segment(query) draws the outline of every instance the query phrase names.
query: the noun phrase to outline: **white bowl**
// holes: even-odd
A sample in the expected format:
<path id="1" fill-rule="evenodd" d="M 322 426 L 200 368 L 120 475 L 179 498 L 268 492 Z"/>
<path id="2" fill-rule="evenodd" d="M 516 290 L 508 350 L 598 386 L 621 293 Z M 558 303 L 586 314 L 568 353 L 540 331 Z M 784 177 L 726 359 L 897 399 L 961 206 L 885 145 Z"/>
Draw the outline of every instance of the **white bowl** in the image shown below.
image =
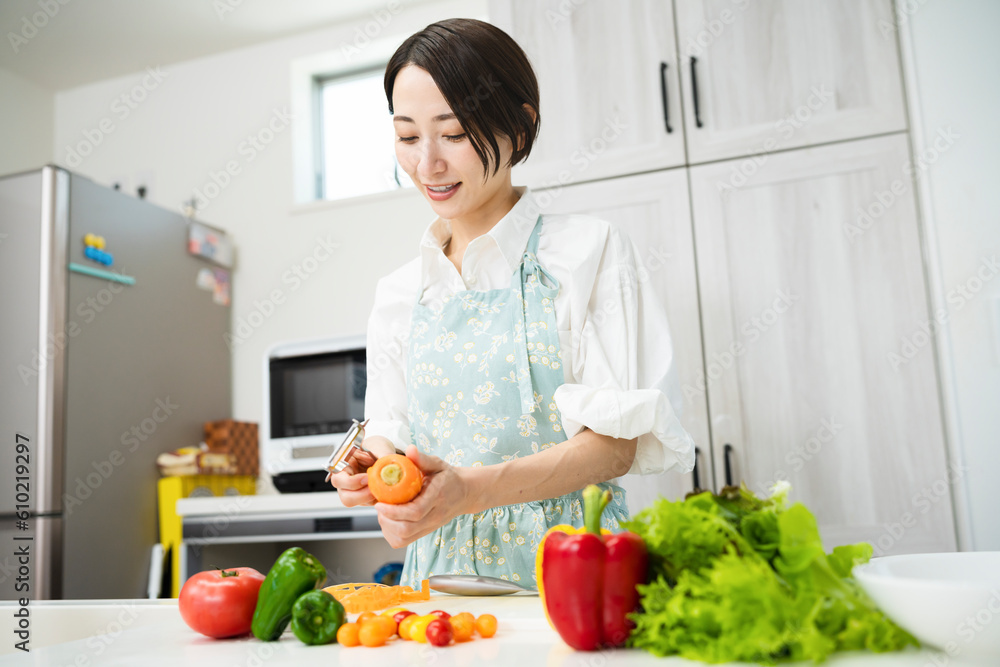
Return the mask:
<path id="1" fill-rule="evenodd" d="M 985 658 L 1000 659 L 1000 552 L 964 552 L 953 553 L 900 555 L 873 559 L 870 563 L 855 567 L 853 573 L 859 583 L 886 615 L 922 642 L 946 652 L 949 656 L 980 660 Z"/>

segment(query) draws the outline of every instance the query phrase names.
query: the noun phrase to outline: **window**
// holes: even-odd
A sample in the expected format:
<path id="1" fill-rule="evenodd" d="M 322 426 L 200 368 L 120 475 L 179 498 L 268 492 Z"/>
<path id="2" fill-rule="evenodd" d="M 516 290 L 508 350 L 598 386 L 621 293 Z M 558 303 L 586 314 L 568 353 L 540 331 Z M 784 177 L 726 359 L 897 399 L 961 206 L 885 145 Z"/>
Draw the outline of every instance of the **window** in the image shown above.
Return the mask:
<path id="1" fill-rule="evenodd" d="M 318 124 L 315 139 L 317 143 L 317 199 L 335 200 L 400 189 L 414 185 L 395 160 L 392 121 L 387 107 L 383 86 L 384 64 L 380 67 L 351 74 L 327 78 L 315 78 Z"/>

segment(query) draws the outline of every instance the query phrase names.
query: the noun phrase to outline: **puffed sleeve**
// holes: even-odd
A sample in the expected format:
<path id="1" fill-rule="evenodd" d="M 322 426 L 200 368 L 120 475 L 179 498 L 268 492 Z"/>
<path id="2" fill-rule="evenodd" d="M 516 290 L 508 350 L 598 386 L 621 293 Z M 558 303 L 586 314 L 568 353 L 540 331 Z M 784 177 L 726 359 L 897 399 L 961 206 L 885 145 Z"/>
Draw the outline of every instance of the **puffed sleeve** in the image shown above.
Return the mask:
<path id="1" fill-rule="evenodd" d="M 581 307 L 585 311 L 580 329 L 572 332 L 571 361 L 575 382 L 561 385 L 554 396 L 567 437 L 577 433 L 584 427 L 608 436 L 625 439 L 638 438 L 635 458 L 628 472 L 632 474 L 655 474 L 671 469 L 686 473 L 694 467 L 694 442 L 679 421 L 682 400 L 665 309 L 648 283 L 638 278 L 646 274 L 631 241 L 619 230 L 611 226 L 595 270 L 578 273 L 587 282 L 591 277 L 594 284 L 586 297 L 587 284 L 574 286 L 584 290 Z"/>
<path id="2" fill-rule="evenodd" d="M 377 284 L 373 308 L 368 322 L 367 335 L 367 385 L 365 399 L 365 418 L 369 420 L 366 430 L 366 437 L 375 435 L 386 437 L 398 450 L 403 451 L 412 442 L 407 415 L 407 397 L 404 366 L 407 353 L 407 340 L 414 296 L 398 272 L 381 279 Z"/>

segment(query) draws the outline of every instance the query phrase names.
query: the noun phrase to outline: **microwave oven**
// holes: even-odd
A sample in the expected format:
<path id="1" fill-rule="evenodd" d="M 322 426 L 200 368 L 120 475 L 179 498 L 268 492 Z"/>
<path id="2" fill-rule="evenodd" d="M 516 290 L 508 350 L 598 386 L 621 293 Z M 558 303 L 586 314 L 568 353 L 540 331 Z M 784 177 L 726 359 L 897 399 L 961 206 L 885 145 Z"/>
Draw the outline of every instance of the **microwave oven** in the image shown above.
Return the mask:
<path id="1" fill-rule="evenodd" d="M 366 364 L 365 335 L 338 338 L 280 343 L 270 347 L 264 355 L 264 404 L 261 434 L 262 467 L 271 477 L 276 489 L 282 493 L 327 490 L 325 465 L 333 450 L 344 438 L 354 419 L 363 420 L 366 383 Z"/>

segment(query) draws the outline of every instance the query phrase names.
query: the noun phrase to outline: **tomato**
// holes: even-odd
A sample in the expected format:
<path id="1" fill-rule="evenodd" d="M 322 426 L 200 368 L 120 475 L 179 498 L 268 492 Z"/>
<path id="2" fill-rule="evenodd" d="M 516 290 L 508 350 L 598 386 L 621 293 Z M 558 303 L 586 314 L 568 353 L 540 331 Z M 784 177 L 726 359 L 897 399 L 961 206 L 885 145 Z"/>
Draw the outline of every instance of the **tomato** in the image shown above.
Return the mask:
<path id="1" fill-rule="evenodd" d="M 336 638 L 338 643 L 346 647 L 358 646 L 360 644 L 359 633 L 359 626 L 355 623 L 346 623 L 338 629 Z"/>
<path id="2" fill-rule="evenodd" d="M 428 613 L 431 615 L 433 615 L 439 618 L 448 619 L 452 616 L 448 612 L 441 610 L 434 610 Z"/>
<path id="3" fill-rule="evenodd" d="M 364 646 L 371 647 L 375 647 L 384 645 L 387 639 L 379 623 L 369 623 L 362 624 L 359 633 L 359 641 Z"/>
<path id="4" fill-rule="evenodd" d="M 482 637 L 487 638 L 494 636 L 497 630 L 497 619 L 491 614 L 484 614 L 475 619 L 475 626 L 476 630 Z"/>
<path id="5" fill-rule="evenodd" d="M 403 618 L 398 625 L 397 632 L 400 638 L 404 640 L 411 640 L 413 639 L 410 634 L 410 630 L 413 625 L 421 617 L 412 612 L 411 614 Z"/>
<path id="6" fill-rule="evenodd" d="M 188 579 L 182 588 L 179 598 L 179 608 L 182 618 L 190 628 L 209 637 L 218 638 L 236 637 L 250 633 L 252 620 L 257 602 L 259 589 L 265 578 L 259 571 L 248 567 L 239 567 L 222 571 L 214 570 L 201 572 Z"/>
<path id="7" fill-rule="evenodd" d="M 361 626 L 363 629 L 365 625 L 372 624 L 378 627 L 382 636 L 387 640 L 397 633 L 397 624 L 391 617 L 378 615 L 362 623 Z"/>
<path id="8" fill-rule="evenodd" d="M 393 616 L 393 619 L 397 625 L 402 622 L 402 620 L 408 616 L 414 615 L 416 613 L 408 610 L 397 611 Z"/>
<path id="9" fill-rule="evenodd" d="M 427 643 L 426 633 L 426 629 L 431 622 L 439 619 L 432 614 L 420 615 L 412 624 L 408 632 L 410 639 L 419 643 Z"/>
<path id="10" fill-rule="evenodd" d="M 449 623 L 451 624 L 455 641 L 460 642 L 466 641 L 472 638 L 475 626 L 475 617 L 470 613 L 464 612 L 453 616 L 449 619 Z"/>
<path id="11" fill-rule="evenodd" d="M 435 646 L 446 646 L 451 643 L 453 636 L 453 632 L 452 627 L 447 619 L 441 618 L 437 618 L 429 623 L 426 628 L 426 638 L 429 643 Z"/>

